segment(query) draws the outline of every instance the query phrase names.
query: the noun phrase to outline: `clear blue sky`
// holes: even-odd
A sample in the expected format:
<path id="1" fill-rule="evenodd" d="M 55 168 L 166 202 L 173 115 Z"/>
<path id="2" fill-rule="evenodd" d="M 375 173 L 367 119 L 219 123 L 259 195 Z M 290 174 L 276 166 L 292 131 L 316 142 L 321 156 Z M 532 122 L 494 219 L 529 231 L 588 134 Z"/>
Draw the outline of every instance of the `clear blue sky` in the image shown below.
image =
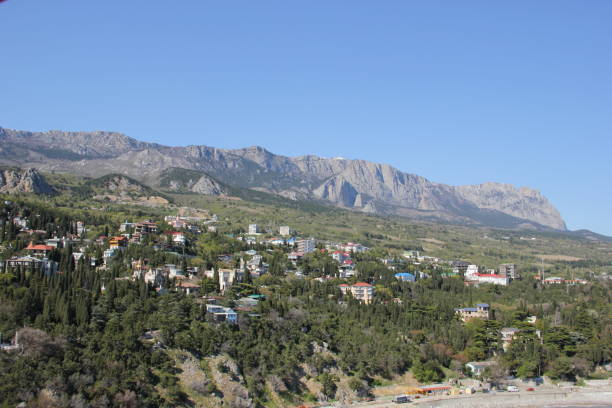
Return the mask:
<path id="1" fill-rule="evenodd" d="M 29 130 L 116 130 L 142 140 L 174 145 L 203 144 L 229 148 L 259 144 L 278 154 L 336 156 L 384 162 L 439 182 L 462 185 L 495 180 L 539 189 L 558 207 L 571 229 L 586 228 L 612 236 L 610 205 L 612 198 L 612 1 L 484 1 L 330 0 L 310 1 L 104 0 L 8 0 L 0 4 L 0 126 Z"/>

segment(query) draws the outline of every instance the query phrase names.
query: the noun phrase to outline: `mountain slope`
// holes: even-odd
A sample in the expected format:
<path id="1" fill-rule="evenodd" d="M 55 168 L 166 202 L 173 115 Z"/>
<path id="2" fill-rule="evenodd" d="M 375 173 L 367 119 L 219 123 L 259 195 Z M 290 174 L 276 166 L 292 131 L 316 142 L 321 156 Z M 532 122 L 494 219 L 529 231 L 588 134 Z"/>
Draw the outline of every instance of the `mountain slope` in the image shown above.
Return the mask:
<path id="1" fill-rule="evenodd" d="M 362 160 L 327 159 L 314 156 L 287 157 L 274 154 L 258 146 L 232 150 L 203 146 L 170 147 L 138 141 L 118 133 L 106 132 L 65 132 L 55 131 L 40 133 L 0 129 L 0 164 L 34 167 L 48 171 L 61 171 L 97 177 L 104 174 L 115 173 L 125 174 L 149 185 L 157 186 L 170 169 L 177 168 L 205 173 L 209 177 L 195 181 L 187 186 L 168 186 L 171 191 L 187 190 L 209 194 L 221 194 L 218 182 L 235 187 L 246 188 L 279 195 L 294 200 L 312 200 L 352 209 L 383 214 L 394 214 L 423 219 L 468 224 L 487 225 L 511 228 L 546 228 L 565 230 L 565 224 L 558 211 L 538 191 L 496 183 L 456 187 L 432 182 L 420 176 L 402 172 L 386 164 L 378 164 Z"/>

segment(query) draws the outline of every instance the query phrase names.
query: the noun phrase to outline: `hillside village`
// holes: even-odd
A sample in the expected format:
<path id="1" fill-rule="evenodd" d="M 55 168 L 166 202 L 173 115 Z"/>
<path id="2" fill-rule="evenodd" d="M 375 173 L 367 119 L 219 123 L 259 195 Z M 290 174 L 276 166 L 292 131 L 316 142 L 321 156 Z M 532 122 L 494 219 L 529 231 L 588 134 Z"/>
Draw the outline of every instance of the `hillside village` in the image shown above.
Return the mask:
<path id="1" fill-rule="evenodd" d="M 530 285 L 537 289 L 599 285 L 599 281 L 544 276 L 544 271 L 523 275 L 517 264 L 475 265 L 464 259 L 443 259 L 425 254 L 418 250 L 391 251 L 368 247 L 356 242 L 335 242 L 320 237 L 303 236 L 288 224 L 273 229 L 252 223 L 233 233 L 222 232 L 225 220 L 207 211 L 184 207 L 170 215 L 133 217 L 109 224 L 107 219 L 93 220 L 46 214 L 7 199 L 3 204 L 1 238 L 4 257 L 0 261 L 0 273 L 8 279 L 27 280 L 36 275 L 50 282 L 73 274 L 92 273 L 103 296 L 123 281 L 142 291 L 150 291 L 160 298 L 179 296 L 189 298 L 202 309 L 201 320 L 223 331 L 222 327 L 231 326 L 240 331 L 267 315 L 274 302 L 287 302 L 274 287 L 301 288 L 333 301 L 340 309 L 367 314 L 383 308 L 414 316 L 415 311 L 431 318 L 443 318 L 465 326 L 465 333 L 477 333 L 472 345 L 452 358 L 439 356 L 434 361 L 416 358 L 411 371 L 418 382 L 406 392 L 416 395 L 433 395 L 487 390 L 501 382 L 500 365 L 506 364 L 519 377 L 536 377 L 543 374 L 544 362 L 526 366 L 520 364 L 515 346 L 523 349 L 525 342 L 533 342 L 534 347 L 544 347 L 550 342 L 551 330 L 558 336 L 567 336 L 569 332 L 557 332 L 546 323 L 548 313 L 536 309 L 508 310 L 506 306 L 478 303 L 476 293 L 487 294 L 483 299 L 502 293 L 499 288 Z M 447 311 L 414 303 L 415 295 L 427 288 L 467 293 L 461 302 L 448 303 Z M 323 368 L 317 378 L 324 388 L 319 391 L 319 400 L 336 399 L 341 376 Z M 163 334 L 163 329 L 150 328 L 137 335 L 161 348 L 168 348 L 177 341 Z M 366 374 L 351 393 L 353 400 L 368 399 L 373 390 Z M 14 329 L 11 341 L 2 344 L 3 351 L 10 352 L 21 350 L 20 331 Z M 419 322 L 420 328 L 406 344 L 412 346 L 427 324 Z M 600 357 L 601 362 L 608 361 L 609 354 Z M 318 347 L 330 347 L 324 341 Z M 421 352 L 437 354 L 433 350 Z"/>

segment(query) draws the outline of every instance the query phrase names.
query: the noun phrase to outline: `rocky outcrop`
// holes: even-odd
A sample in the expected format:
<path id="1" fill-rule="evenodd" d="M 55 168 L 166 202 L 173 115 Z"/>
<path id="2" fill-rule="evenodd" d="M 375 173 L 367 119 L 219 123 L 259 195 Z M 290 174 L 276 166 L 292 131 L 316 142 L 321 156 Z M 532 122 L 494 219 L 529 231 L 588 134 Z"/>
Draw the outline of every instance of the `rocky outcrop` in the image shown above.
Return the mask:
<path id="1" fill-rule="evenodd" d="M 164 172 L 174 168 L 197 173 L 186 180 L 181 177 L 161 188 L 170 191 L 194 192 L 204 194 L 223 194 L 223 185 L 251 189 L 276 194 L 295 200 L 316 200 L 351 209 L 449 222 L 470 223 L 500 227 L 519 227 L 565 229 L 565 224 L 559 213 L 545 197 L 535 190 L 494 183 L 456 187 L 432 182 L 420 176 L 402 172 L 388 165 L 359 160 L 330 159 L 313 156 L 288 157 L 276 155 L 258 146 L 232 150 L 203 146 L 171 147 L 137 141 L 124 135 L 108 132 L 62 132 L 56 131 L 41 133 L 15 131 L 0 128 L 0 164 L 28 166 L 44 170 L 64 171 L 97 177 L 101 174 L 116 173 L 126 174 L 156 188 L 162 183 Z"/>
<path id="2" fill-rule="evenodd" d="M 0 192 L 3 193 L 15 194 L 20 193 L 29 193 L 50 195 L 55 194 L 55 191 L 35 169 L 30 168 L 25 170 L 17 169 L 4 169 L 0 170 Z"/>
<path id="3" fill-rule="evenodd" d="M 522 219 L 534 221 L 542 225 L 548 226 L 560 230 L 566 230 L 566 225 L 557 209 L 538 191 L 526 187 L 518 188 L 512 185 L 488 182 L 480 185 L 474 185 L 455 187 L 460 196 L 473 203 L 480 208 L 496 210 Z"/>

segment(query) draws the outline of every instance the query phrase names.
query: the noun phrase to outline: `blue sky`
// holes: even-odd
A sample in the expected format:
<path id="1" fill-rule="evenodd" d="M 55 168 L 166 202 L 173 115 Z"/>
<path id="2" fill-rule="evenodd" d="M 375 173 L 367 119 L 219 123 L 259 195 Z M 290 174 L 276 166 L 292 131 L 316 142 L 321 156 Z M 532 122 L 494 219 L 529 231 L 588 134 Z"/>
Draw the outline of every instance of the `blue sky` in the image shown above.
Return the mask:
<path id="1" fill-rule="evenodd" d="M 612 106 L 612 2 L 606 0 L 576 1 L 490 1 L 322 0 L 298 1 L 116 0 L 8 0 L 0 4 L 0 126 L 28 130 L 116 130 L 141 140 L 174 145 L 203 144 L 228 148 L 261 145 L 278 154 L 357 158 L 387 163 L 435 181 L 458 185 L 495 181 L 540 189 L 559 209 L 571 229 L 586 228 L 612 236 L 611 200 Z"/>

